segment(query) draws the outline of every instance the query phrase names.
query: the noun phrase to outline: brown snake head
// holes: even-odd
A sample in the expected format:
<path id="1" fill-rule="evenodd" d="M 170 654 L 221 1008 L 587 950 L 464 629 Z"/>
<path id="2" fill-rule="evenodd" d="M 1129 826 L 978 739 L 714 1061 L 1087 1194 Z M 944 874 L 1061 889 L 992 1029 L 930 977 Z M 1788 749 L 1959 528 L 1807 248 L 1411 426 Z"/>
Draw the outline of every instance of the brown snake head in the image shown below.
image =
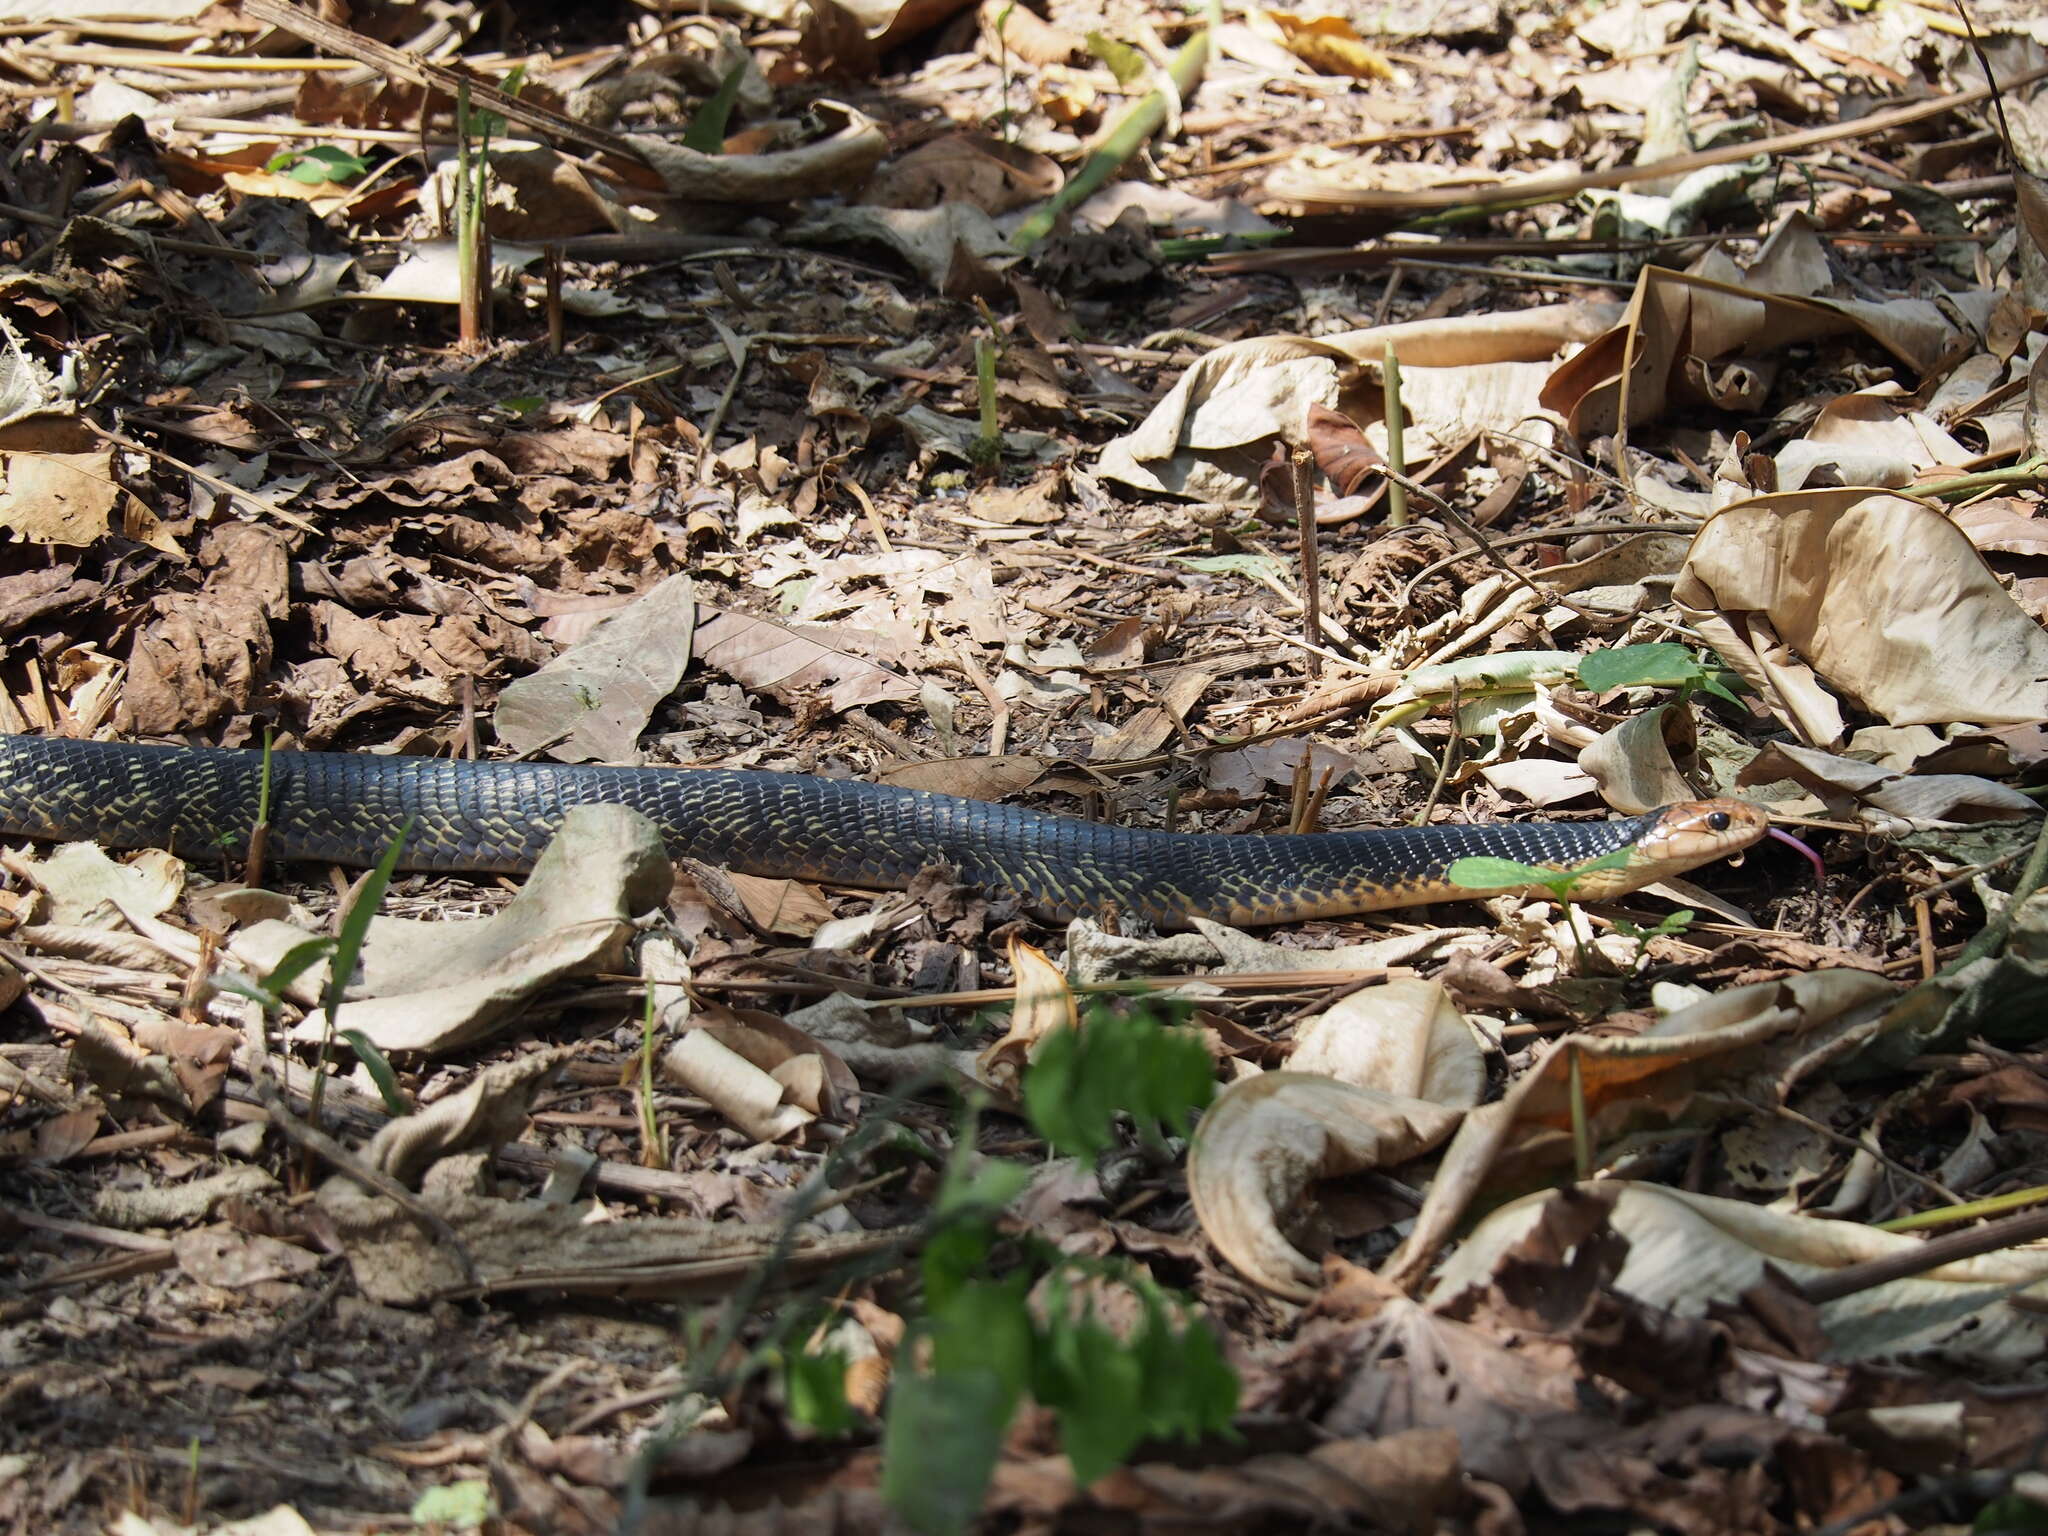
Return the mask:
<path id="1" fill-rule="evenodd" d="M 1576 897 L 1596 899 L 1621 894 L 1741 852 L 1763 839 L 1770 829 L 1767 814 L 1754 804 L 1730 798 L 1716 798 L 1674 804 L 1664 808 L 1656 825 L 1634 845 L 1628 865 L 1618 869 L 1588 872 L 1574 892 Z"/>

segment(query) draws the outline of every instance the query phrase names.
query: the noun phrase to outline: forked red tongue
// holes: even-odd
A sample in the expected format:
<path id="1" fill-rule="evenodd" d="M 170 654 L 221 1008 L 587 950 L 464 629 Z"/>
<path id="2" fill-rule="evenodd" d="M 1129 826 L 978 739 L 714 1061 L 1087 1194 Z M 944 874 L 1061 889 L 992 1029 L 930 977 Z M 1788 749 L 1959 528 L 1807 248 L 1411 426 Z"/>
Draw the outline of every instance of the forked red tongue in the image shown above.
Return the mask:
<path id="1" fill-rule="evenodd" d="M 1816 883 L 1825 886 L 1826 872 L 1824 862 L 1817 853 L 1800 839 L 1777 827 L 1773 826 L 1767 829 L 1769 837 L 1788 845 L 1796 850 L 1813 865 L 1816 873 Z"/>

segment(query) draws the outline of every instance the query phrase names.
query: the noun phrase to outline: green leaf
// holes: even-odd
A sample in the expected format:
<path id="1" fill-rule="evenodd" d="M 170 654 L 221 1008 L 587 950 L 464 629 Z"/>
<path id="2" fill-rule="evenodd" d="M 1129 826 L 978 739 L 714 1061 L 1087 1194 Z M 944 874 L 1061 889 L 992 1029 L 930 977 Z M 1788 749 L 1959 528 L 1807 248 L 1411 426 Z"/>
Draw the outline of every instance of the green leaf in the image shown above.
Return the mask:
<path id="1" fill-rule="evenodd" d="M 1446 876 L 1452 883 L 1466 888 L 1477 889 L 1546 884 L 1558 878 L 1558 871 L 1490 856 L 1473 856 L 1456 860 L 1447 869 Z"/>
<path id="2" fill-rule="evenodd" d="M 340 1037 L 348 1043 L 375 1084 L 384 1107 L 394 1117 L 402 1117 L 412 1112 L 412 1105 L 400 1087 L 389 1061 L 365 1033 L 358 1029 L 340 1030 Z"/>
<path id="3" fill-rule="evenodd" d="M 410 1517 L 417 1526 L 438 1525 L 458 1530 L 476 1529 L 495 1517 L 496 1507 L 488 1480 L 479 1478 L 460 1481 L 428 1489 L 416 1499 L 410 1510 Z"/>
<path id="4" fill-rule="evenodd" d="M 347 986 L 353 975 L 367 929 L 383 899 L 413 823 L 413 818 L 408 817 L 375 867 L 363 881 L 333 944 L 330 973 L 323 1001 L 329 1021 L 335 1018 Z"/>
<path id="5" fill-rule="evenodd" d="M 1658 642 L 1598 650 L 1583 656 L 1578 665 L 1579 680 L 1589 690 L 1597 693 L 1624 686 L 1687 686 L 1699 684 L 1705 671 L 1685 646 L 1669 642 Z"/>
<path id="6" fill-rule="evenodd" d="M 891 1390 L 883 1442 L 882 1493 L 894 1510 L 921 1536 L 956 1536 L 967 1531 L 979 1512 L 1017 1398 L 1014 1390 L 989 1369 L 927 1374 L 899 1368 Z"/>
<path id="7" fill-rule="evenodd" d="M 1107 67 L 1120 85 L 1128 86 L 1145 75 L 1149 66 L 1144 54 L 1134 46 L 1115 39 L 1099 31 L 1089 31 L 1085 39 L 1088 51 Z"/>
<path id="8" fill-rule="evenodd" d="M 1740 684 L 1741 680 L 1733 673 L 1717 672 L 1705 676 L 1699 685 L 1699 689 L 1739 708 L 1743 707 L 1743 701 L 1730 686 L 1731 682 Z"/>
<path id="9" fill-rule="evenodd" d="M 1029 1271 L 1019 1270 L 1002 1280 L 976 1280 L 964 1286 L 944 1305 L 929 1313 L 930 1367 L 937 1374 L 986 1370 L 995 1374 L 1012 1392 L 1020 1394 L 1033 1378 L 1034 1335 L 1026 1298 L 1031 1278 Z"/>
<path id="10" fill-rule="evenodd" d="M 681 141 L 684 147 L 706 154 L 722 153 L 729 122 L 745 72 L 746 62 L 743 58 L 728 70 L 714 93 L 701 104 L 690 120 Z"/>
<path id="11" fill-rule="evenodd" d="M 1186 1133 L 1193 1112 L 1207 1105 L 1214 1092 L 1214 1067 L 1198 1036 L 1165 1028 L 1147 1011 L 1121 1015 L 1099 1007 L 1090 1011 L 1082 1028 L 1057 1030 L 1045 1037 L 1023 1083 L 1024 1107 L 1035 1128 L 1058 1152 L 1093 1158 L 1116 1144 L 1115 1116 L 1127 1112 L 1147 1139 Z"/>
<path id="12" fill-rule="evenodd" d="M 301 150 L 288 150 L 272 157 L 264 168 L 271 173 L 282 173 L 299 182 L 310 185 L 348 181 L 365 173 L 369 167 L 366 160 L 337 146 L 317 145 Z"/>
<path id="13" fill-rule="evenodd" d="M 1631 860 L 1631 849 L 1623 848 L 1564 870 L 1551 869 L 1488 856 L 1473 856 L 1454 860 L 1445 874 L 1452 883 L 1467 888 L 1480 890 L 1534 885 L 1548 888 L 1562 895 L 1582 876 L 1588 873 L 1625 867 Z"/>
<path id="14" fill-rule="evenodd" d="M 789 1410 L 793 1418 L 821 1435 L 832 1436 L 848 1433 L 859 1421 L 845 1395 L 847 1358 L 836 1349 L 815 1353 L 798 1351 L 785 1359 L 784 1374 Z"/>
<path id="15" fill-rule="evenodd" d="M 546 398 L 538 395 L 513 396 L 501 402 L 501 408 L 523 417 L 543 408 L 547 403 Z"/>
<path id="16" fill-rule="evenodd" d="M 2007 1494 L 1987 1502 L 1979 1512 L 1970 1528 L 1974 1536 L 2048 1536 L 2048 1505 L 2021 1494 Z"/>
<path id="17" fill-rule="evenodd" d="M 337 943 L 333 938 L 319 937 L 304 940 L 288 949 L 265 979 L 265 985 L 275 1000 L 279 999 L 299 977 L 334 953 Z"/>
<path id="18" fill-rule="evenodd" d="M 1645 941 L 1659 937 L 1683 934 L 1698 915 L 1691 909 L 1680 909 L 1665 915 L 1654 927 L 1645 929 L 1624 918 L 1616 916 L 1612 921 L 1613 930 L 1625 937 Z"/>
<path id="19" fill-rule="evenodd" d="M 1121 1464 L 1146 1431 L 1139 1410 L 1144 1388 L 1143 1369 L 1139 1354 L 1090 1317 L 1076 1323 L 1052 1325 L 1052 1344 L 1058 1370 L 1044 1374 L 1051 1397 L 1042 1399 L 1054 1410 L 1060 1423 L 1062 1448 L 1071 1462 L 1077 1486 L 1088 1486 Z"/>

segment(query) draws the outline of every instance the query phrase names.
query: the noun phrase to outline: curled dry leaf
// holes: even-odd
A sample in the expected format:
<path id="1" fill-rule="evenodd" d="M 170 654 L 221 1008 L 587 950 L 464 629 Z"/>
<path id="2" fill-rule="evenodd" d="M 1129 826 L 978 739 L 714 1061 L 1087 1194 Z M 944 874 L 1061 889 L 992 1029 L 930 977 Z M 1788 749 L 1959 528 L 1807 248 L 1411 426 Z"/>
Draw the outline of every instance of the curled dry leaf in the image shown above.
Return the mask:
<path id="1" fill-rule="evenodd" d="M 635 135 L 632 141 L 672 194 L 689 200 L 716 203 L 775 203 L 833 195 L 864 182 L 887 151 L 888 141 L 879 123 L 846 104 L 820 99 L 810 104 L 810 116 L 833 125 L 830 131 L 811 143 L 783 151 L 737 155 L 711 154 L 649 135 Z"/>
<path id="2" fill-rule="evenodd" d="M 1298 1028 L 1288 1071 L 1322 1074 L 1350 1084 L 1459 1109 L 1468 1109 L 1481 1102 L 1487 1083 L 1484 1060 L 1472 1029 L 1438 981 L 1397 977 L 1381 985 L 1359 989 Z"/>
<path id="3" fill-rule="evenodd" d="M 730 1008 L 708 1003 L 696 1015 L 690 1029 L 706 1031 L 722 1045 L 783 1084 L 785 1101 L 799 1105 L 815 1116 L 844 1124 L 857 1114 L 859 1082 L 845 1061 L 791 1022 L 763 1010 Z"/>
<path id="4" fill-rule="evenodd" d="M 1189 1193 L 1207 1238 L 1236 1269 L 1275 1294 L 1299 1301 L 1313 1297 L 1320 1266 L 1282 1232 L 1282 1212 L 1293 1229 L 1300 1230 L 1305 1190 L 1315 1180 L 1399 1164 L 1440 1144 L 1456 1127 L 1463 1112 L 1425 1101 L 1296 1072 L 1274 1072 L 1242 1080 L 1224 1089 L 1205 1114 L 1187 1163 Z"/>
<path id="5" fill-rule="evenodd" d="M 1965 536 L 1939 510 L 1904 497 L 1848 487 L 1761 497 L 1724 508 L 1699 530 L 1673 593 L 1682 611 L 1730 666 L 1757 688 L 1772 711 L 1810 745 L 1833 745 L 1843 736 L 1845 714 L 1835 693 L 1890 724 L 2013 723 L 2048 719 L 2048 633 L 2015 604 Z"/>
<path id="6" fill-rule="evenodd" d="M 1614 1284 L 1619 1290 L 1653 1306 L 1695 1317 L 1760 1283 L 1769 1264 L 1798 1282 L 1915 1248 L 1922 1240 L 1856 1223 L 1815 1218 L 1662 1186 L 1615 1181 L 1589 1186 L 1613 1201 L 1608 1220 L 1630 1246 Z M 2040 1296 L 2048 1285 L 2048 1252 L 2019 1248 L 1978 1256 L 1824 1303 L 1818 1311 L 1836 1359 L 1932 1354 L 1972 1368 L 2013 1367 L 2039 1359 L 2041 1329 L 2033 1308 L 2014 1291 Z M 1529 1234 L 1552 1195 L 1546 1191 L 1521 1198 L 1489 1214 L 1448 1259 L 1430 1292 L 1430 1305 L 1439 1307 L 1470 1286 L 1485 1285 L 1509 1252 Z"/>
<path id="7" fill-rule="evenodd" d="M 1554 1043 L 1502 1099 L 1467 1115 L 1438 1170 L 1412 1232 L 1382 1273 L 1389 1282 L 1406 1287 L 1418 1281 L 1471 1204 L 1502 1167 L 1511 1164 L 1516 1177 L 1570 1157 L 1575 1075 L 1589 1125 L 1595 1137 L 1615 1134 L 1653 1116 L 1670 1116 L 1708 1083 L 1757 1070 L 1762 1047 L 1789 1041 L 1788 1050 L 1843 1048 L 1871 1032 L 1896 987 L 1881 975 L 1850 968 L 1806 972 L 1724 991 L 1667 1016 L 1637 1037 L 1568 1037 Z M 1783 1069 L 1787 1086 L 1797 1075 L 1797 1063 Z"/>
<path id="8" fill-rule="evenodd" d="M 1016 993 L 1006 1034 L 983 1050 L 977 1059 L 978 1076 L 990 1086 L 1014 1098 L 1019 1090 L 1023 1068 L 1046 1036 L 1059 1029 L 1079 1027 L 1076 1001 L 1063 972 L 1044 953 L 1028 943 L 1013 938 L 1008 951 Z"/>
<path id="9" fill-rule="evenodd" d="M 708 1030 L 692 1029 L 662 1056 L 662 1074 L 705 1100 L 756 1142 L 773 1142 L 792 1135 L 812 1122 L 816 1116 L 797 1104 L 785 1102 L 784 1084 L 720 1041 Z"/>
<path id="10" fill-rule="evenodd" d="M 1638 814 L 1693 797 L 1695 792 L 1678 769 L 1671 752 L 1670 734 L 1675 731 L 1690 737 L 1692 732 L 1690 712 L 1660 707 L 1634 714 L 1578 752 L 1578 766 L 1593 778 L 1607 804 L 1626 814 Z"/>
<path id="11" fill-rule="evenodd" d="M 1552 358 L 1564 345 L 1597 334 L 1617 312 L 1612 305 L 1557 305 L 1513 313 L 1416 321 L 1319 337 L 1267 336 L 1221 346 L 1193 364 L 1138 428 L 1104 448 L 1096 473 L 1147 490 L 1242 506 L 1257 497 L 1260 469 L 1276 444 L 1298 435 L 1313 406 L 1340 413 L 1384 438 L 1384 411 L 1377 371 L 1386 348 L 1392 345 L 1403 369 L 1403 402 L 1410 421 L 1407 445 L 1412 460 L 1435 454 L 1482 428 L 1529 433 Z"/>

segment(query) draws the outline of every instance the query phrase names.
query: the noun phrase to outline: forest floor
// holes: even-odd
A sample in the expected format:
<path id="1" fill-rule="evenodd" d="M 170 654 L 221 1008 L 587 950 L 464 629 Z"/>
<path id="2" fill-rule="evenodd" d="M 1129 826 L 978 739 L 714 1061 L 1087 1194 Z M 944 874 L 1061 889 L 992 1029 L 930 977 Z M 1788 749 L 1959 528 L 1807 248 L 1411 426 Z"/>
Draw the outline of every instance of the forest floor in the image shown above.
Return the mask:
<path id="1" fill-rule="evenodd" d="M 248 855 L 238 827 L 137 851 L 10 838 L 0 864 L 0 1531 L 1198 1530 L 1847 1532 L 2048 1530 L 2048 1045 L 2038 814 L 2048 748 L 2048 182 L 2048 25 L 2034 8 L 1831 4 L 1442 5 L 1419 36 L 1247 6 L 1207 17 L 1130 3 L 546 5 L 81 2 L 59 30 L 0 0 L 0 732 L 206 746 L 778 770 L 899 785 L 1128 826 L 1248 834 L 1479 822 L 1581 823 L 1732 796 L 1795 836 L 1612 898 L 1587 877 L 1425 907 L 1158 934 L 1130 909 L 1053 922 L 1039 900 L 934 868 L 894 893 L 659 859 L 623 821 L 573 821 L 532 876 L 375 875 Z M 348 1000 L 330 1012 L 322 978 L 375 908 Z M 1149 113 L 1091 195 L 1071 185 L 1132 113 Z M 0 814 L 57 793 L 0 754 Z"/>

